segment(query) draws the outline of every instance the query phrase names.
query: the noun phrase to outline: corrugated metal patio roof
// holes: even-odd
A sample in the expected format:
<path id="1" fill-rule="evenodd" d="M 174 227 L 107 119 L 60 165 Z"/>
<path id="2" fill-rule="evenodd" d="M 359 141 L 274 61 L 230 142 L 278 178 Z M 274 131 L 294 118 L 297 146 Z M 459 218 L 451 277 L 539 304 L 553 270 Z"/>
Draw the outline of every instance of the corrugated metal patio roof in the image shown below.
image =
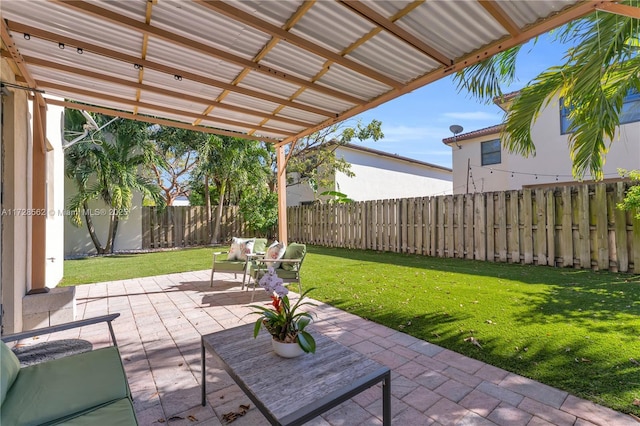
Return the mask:
<path id="1" fill-rule="evenodd" d="M 409 92 L 599 8 L 609 7 L 610 1 L 545 0 L 523 1 L 468 0 L 396 1 L 281 1 L 129 0 L 125 1 L 73 0 L 3 0 L 2 5 L 2 56 L 10 56 L 23 85 L 70 100 L 95 105 L 87 110 L 206 131 L 284 144 Z M 52 104 L 71 106 L 68 102 L 48 100 Z"/>

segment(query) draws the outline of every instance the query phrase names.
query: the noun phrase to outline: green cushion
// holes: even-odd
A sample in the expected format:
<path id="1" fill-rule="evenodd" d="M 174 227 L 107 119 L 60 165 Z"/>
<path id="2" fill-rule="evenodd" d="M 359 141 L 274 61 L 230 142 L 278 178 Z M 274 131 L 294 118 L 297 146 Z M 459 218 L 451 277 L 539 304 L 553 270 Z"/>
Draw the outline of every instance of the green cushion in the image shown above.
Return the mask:
<path id="1" fill-rule="evenodd" d="M 306 245 L 302 244 L 294 243 L 290 243 L 287 247 L 283 256 L 283 259 L 303 259 L 306 253 Z M 295 264 L 283 262 L 281 268 L 288 271 L 293 271 L 299 268 L 300 264 Z"/>
<path id="2" fill-rule="evenodd" d="M 276 269 L 276 275 L 284 280 L 290 279 L 288 280 L 293 280 L 298 278 L 298 272 L 295 270 L 287 270 L 280 268 L 281 269 Z M 285 265 L 284 263 L 283 266 Z"/>
<path id="3" fill-rule="evenodd" d="M 8 391 L 11 387 L 16 379 L 20 370 L 20 364 L 18 359 L 8 346 L 4 342 L 0 341 L 0 404 L 4 403 Z"/>
<path id="4" fill-rule="evenodd" d="M 71 413 L 81 413 L 113 401 L 128 397 L 128 390 L 125 374 L 117 347 L 109 347 L 70 356 L 22 368 L 3 404 L 0 416 L 0 424 L 15 425 L 36 425 L 65 418 Z"/>
<path id="5" fill-rule="evenodd" d="M 246 261 L 237 261 L 217 260 L 217 258 L 213 268 L 214 271 L 223 272 L 243 272 L 245 267 Z"/>
<path id="6" fill-rule="evenodd" d="M 53 423 L 57 425 L 79 426 L 84 425 L 90 426 L 101 425 L 138 425 L 131 402 L 128 398 L 125 398 L 84 414 L 64 421 Z"/>
<path id="7" fill-rule="evenodd" d="M 267 244 L 267 239 L 261 238 L 256 238 L 255 241 L 253 248 L 253 253 L 261 253 L 266 252 Z"/>

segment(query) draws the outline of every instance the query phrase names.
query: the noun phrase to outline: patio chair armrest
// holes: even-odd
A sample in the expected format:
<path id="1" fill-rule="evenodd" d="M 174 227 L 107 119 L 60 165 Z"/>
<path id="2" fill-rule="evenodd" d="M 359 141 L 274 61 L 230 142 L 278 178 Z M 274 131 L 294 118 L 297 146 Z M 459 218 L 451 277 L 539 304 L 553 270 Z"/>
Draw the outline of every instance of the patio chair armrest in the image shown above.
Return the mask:
<path id="1" fill-rule="evenodd" d="M 10 342 L 41 335 L 53 333 L 76 328 L 95 324 L 103 322 L 107 322 L 109 327 L 113 343 L 117 346 L 111 322 L 120 316 L 120 313 L 115 313 L 107 315 L 91 318 L 75 321 L 58 325 L 7 335 L 2 336 L 1 340 L 5 342 Z"/>
<path id="2" fill-rule="evenodd" d="M 275 262 L 282 263 L 299 263 L 303 260 L 301 259 L 262 259 L 259 261 L 266 263 L 277 263 Z"/>

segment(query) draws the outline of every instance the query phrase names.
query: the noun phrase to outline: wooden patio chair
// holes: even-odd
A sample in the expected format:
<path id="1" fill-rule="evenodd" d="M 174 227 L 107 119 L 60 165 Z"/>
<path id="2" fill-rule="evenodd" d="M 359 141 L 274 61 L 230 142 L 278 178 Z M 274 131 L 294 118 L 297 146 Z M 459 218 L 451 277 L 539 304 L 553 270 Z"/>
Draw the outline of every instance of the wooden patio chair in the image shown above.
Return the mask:
<path id="1" fill-rule="evenodd" d="M 238 273 L 243 273 L 242 289 L 244 289 L 247 272 L 247 266 L 249 261 L 256 256 L 249 256 L 244 260 L 227 260 L 226 256 L 229 254 L 229 251 L 219 251 L 213 253 L 212 269 L 210 279 L 210 287 L 212 287 L 215 272 L 220 272 L 233 273 L 236 278 Z M 267 239 L 263 238 L 254 238 L 253 253 L 264 253 L 266 249 Z"/>
<path id="2" fill-rule="evenodd" d="M 247 267 L 249 277 L 249 283 L 247 283 L 247 289 L 248 291 L 251 280 L 253 280 L 253 291 L 251 301 L 253 302 L 255 296 L 255 292 L 258 282 L 267 271 L 270 266 L 277 265 L 274 269 L 277 276 L 282 279 L 285 284 L 293 283 L 297 283 L 299 293 L 302 293 L 301 286 L 300 272 L 306 253 L 306 244 L 292 243 L 286 247 L 285 253 L 281 259 L 258 259 L 250 263 Z"/>

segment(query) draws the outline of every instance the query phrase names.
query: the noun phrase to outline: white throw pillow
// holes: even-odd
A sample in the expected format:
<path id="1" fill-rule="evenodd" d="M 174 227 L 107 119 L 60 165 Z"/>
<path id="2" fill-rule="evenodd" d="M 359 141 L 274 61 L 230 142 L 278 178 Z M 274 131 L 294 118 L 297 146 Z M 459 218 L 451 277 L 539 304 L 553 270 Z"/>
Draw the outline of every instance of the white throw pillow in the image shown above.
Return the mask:
<path id="1" fill-rule="evenodd" d="M 274 260 L 281 259 L 284 254 L 287 246 L 283 243 L 279 243 L 277 240 L 269 246 L 265 255 L 265 258 Z M 280 267 L 281 262 L 269 262 L 266 266 L 272 266 L 274 269 Z"/>
<path id="2" fill-rule="evenodd" d="M 252 239 L 244 239 L 233 237 L 232 242 L 228 256 L 227 255 L 227 260 L 234 260 L 245 261 L 247 258 L 246 254 L 252 253 L 253 246 L 256 240 Z"/>

